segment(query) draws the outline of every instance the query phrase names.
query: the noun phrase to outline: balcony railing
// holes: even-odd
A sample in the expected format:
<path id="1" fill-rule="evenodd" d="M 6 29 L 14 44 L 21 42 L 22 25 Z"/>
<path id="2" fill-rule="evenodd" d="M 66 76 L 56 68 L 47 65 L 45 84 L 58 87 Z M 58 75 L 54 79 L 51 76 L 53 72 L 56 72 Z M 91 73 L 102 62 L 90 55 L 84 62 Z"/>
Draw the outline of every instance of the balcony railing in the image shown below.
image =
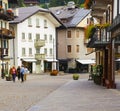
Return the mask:
<path id="1" fill-rule="evenodd" d="M 0 37 L 4 36 L 2 37 L 5 39 L 11 39 L 15 38 L 15 34 L 14 31 L 9 30 L 4 28 L 1 28 L 0 31 L 0 35 L 3 35 L 1 36 Z"/>
<path id="2" fill-rule="evenodd" d="M 5 57 L 3 56 L 8 56 L 8 48 L 0 48 L 0 56 Z"/>
<path id="3" fill-rule="evenodd" d="M 35 54 L 35 59 L 40 60 L 44 60 L 45 58 L 45 54 Z"/>
<path id="4" fill-rule="evenodd" d="M 111 31 L 119 25 L 120 25 L 120 14 L 117 16 L 116 17 L 113 21 L 112 25 L 109 27 L 109 31 Z"/>
<path id="5" fill-rule="evenodd" d="M 93 36 L 90 40 L 87 45 L 87 47 L 94 48 L 100 48 L 104 47 L 109 44 L 110 44 L 111 38 L 109 31 L 108 33 L 106 29 L 97 29 Z"/>
<path id="6" fill-rule="evenodd" d="M 120 37 L 119 36 L 115 38 L 115 45 L 120 45 Z"/>
<path id="7" fill-rule="evenodd" d="M 36 47 L 41 47 L 45 46 L 45 40 L 36 40 L 35 38 L 34 45 Z"/>

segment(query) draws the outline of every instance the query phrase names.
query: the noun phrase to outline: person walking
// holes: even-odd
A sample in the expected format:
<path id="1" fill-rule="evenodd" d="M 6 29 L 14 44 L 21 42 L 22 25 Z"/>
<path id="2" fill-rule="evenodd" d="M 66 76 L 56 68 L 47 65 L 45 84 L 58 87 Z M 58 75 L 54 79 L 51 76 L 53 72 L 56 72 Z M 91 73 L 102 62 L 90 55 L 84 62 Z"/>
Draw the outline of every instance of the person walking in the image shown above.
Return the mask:
<path id="1" fill-rule="evenodd" d="M 24 78 L 25 82 L 27 78 L 27 74 L 29 73 L 27 66 L 25 66 L 24 71 Z"/>
<path id="2" fill-rule="evenodd" d="M 22 65 L 20 69 L 20 71 L 21 83 L 24 82 L 24 66 Z"/>
<path id="3" fill-rule="evenodd" d="M 18 66 L 17 71 L 17 75 L 19 81 L 20 79 L 20 66 Z"/>
<path id="4" fill-rule="evenodd" d="M 15 82 L 15 80 L 17 72 L 16 68 L 13 66 L 11 70 L 12 78 L 13 82 Z"/>

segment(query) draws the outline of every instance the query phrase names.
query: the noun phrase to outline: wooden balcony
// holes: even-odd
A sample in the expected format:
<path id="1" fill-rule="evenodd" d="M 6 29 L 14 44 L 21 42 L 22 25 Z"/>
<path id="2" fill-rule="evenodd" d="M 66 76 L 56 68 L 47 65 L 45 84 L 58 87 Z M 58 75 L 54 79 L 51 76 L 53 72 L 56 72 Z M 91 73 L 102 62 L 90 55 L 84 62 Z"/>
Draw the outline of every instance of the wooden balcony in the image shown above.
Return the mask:
<path id="1" fill-rule="evenodd" d="M 44 60 L 45 58 L 45 54 L 35 54 L 35 59 L 40 60 Z"/>
<path id="2" fill-rule="evenodd" d="M 45 46 L 45 40 L 36 40 L 35 38 L 34 45 L 36 47 L 41 47 Z"/>
<path id="3" fill-rule="evenodd" d="M 9 30 L 4 28 L 3 28 L 1 29 L 0 30 L 0 38 L 3 37 L 5 39 L 11 39 L 15 38 L 15 34 L 14 31 Z"/>
<path id="4" fill-rule="evenodd" d="M 91 14 L 93 17 L 102 18 L 103 17 L 103 13 L 107 10 L 107 6 L 111 4 L 112 4 L 112 0 L 101 0 L 103 1 L 99 0 L 94 0 L 96 1 L 92 2 L 92 10 Z"/>
<path id="5" fill-rule="evenodd" d="M 5 57 L 3 56 L 8 56 L 8 48 L 0 48 L 0 56 Z"/>
<path id="6" fill-rule="evenodd" d="M 9 21 L 14 20 L 14 14 L 12 10 L 10 9 L 7 10 L 0 8 L 0 19 L 1 19 Z"/>

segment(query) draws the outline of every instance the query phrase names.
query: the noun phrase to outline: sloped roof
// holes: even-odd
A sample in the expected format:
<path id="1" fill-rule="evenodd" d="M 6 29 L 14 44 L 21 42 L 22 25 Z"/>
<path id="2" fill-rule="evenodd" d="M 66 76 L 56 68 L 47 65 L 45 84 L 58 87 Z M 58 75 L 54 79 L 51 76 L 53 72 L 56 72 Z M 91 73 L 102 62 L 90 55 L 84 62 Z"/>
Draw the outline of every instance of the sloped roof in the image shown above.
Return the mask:
<path id="1" fill-rule="evenodd" d="M 16 24 L 22 22 L 31 16 L 37 13 L 38 12 L 43 12 L 51 14 L 52 17 L 53 15 L 53 19 L 54 18 L 63 26 L 64 26 L 60 20 L 50 11 L 47 9 L 40 8 L 39 6 L 33 6 L 29 7 L 24 7 L 18 8 L 18 17 L 17 17 L 12 21 L 10 21 L 10 24 Z"/>
<path id="2" fill-rule="evenodd" d="M 90 12 L 90 10 L 82 8 L 76 8 L 70 9 L 66 7 L 61 7 L 63 8 L 59 7 L 61 8 L 51 8 L 50 10 L 62 21 L 63 20 L 67 20 L 67 21 L 63 23 L 66 27 L 76 27 Z"/>

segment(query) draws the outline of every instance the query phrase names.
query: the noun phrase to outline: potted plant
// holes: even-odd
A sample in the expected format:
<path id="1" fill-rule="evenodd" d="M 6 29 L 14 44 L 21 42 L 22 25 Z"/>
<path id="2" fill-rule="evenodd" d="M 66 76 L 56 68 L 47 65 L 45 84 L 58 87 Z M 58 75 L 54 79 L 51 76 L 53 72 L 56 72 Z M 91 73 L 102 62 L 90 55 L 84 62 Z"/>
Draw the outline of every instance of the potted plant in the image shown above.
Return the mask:
<path id="1" fill-rule="evenodd" d="M 58 72 L 58 70 L 52 70 L 50 73 L 51 76 L 57 76 Z"/>
<path id="2" fill-rule="evenodd" d="M 78 80 L 79 78 L 79 74 L 73 74 L 73 78 L 74 80 Z"/>
<path id="3" fill-rule="evenodd" d="M 5 70 L 5 73 L 6 81 L 11 81 L 12 79 L 11 74 L 7 71 L 9 70 Z"/>

